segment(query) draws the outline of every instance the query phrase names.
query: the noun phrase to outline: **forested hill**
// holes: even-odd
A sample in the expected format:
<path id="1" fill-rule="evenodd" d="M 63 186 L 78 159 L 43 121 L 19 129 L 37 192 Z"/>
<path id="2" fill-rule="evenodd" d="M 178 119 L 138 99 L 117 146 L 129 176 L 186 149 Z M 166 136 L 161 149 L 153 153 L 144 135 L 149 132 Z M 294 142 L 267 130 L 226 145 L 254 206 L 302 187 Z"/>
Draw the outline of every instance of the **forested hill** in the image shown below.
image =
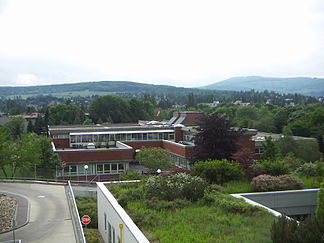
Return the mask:
<path id="1" fill-rule="evenodd" d="M 280 93 L 296 93 L 304 95 L 313 96 L 324 96 L 324 78 L 311 78 L 307 77 L 285 78 L 266 77 L 256 76 L 249 76 L 245 77 L 235 77 L 200 88 L 206 89 L 217 90 L 247 91 L 253 89 L 257 91 L 265 91 L 263 90 L 274 91 Z"/>
<path id="2" fill-rule="evenodd" d="M 163 85 L 158 85 L 138 83 L 134 82 L 122 81 L 100 81 L 96 82 L 91 82 L 71 83 L 67 84 L 45 85 L 34 86 L 16 87 L 0 87 L 0 97 L 15 96 L 27 96 L 48 95 L 52 95 L 54 96 L 62 94 L 70 94 L 74 95 L 106 93 L 164 93 L 191 92 L 196 89 L 191 89 L 171 86 Z"/>

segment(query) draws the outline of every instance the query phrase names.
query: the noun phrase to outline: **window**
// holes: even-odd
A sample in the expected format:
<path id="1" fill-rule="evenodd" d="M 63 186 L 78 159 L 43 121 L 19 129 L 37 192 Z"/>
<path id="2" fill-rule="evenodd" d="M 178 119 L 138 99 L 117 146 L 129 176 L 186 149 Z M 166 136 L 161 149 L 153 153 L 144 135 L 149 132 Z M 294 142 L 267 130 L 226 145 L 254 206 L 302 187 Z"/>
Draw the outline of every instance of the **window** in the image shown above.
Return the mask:
<path id="1" fill-rule="evenodd" d="M 118 166 L 118 172 L 124 172 L 124 163 L 119 163 Z"/>
<path id="2" fill-rule="evenodd" d="M 112 243 L 111 232 L 112 227 L 110 223 L 108 221 L 108 242 L 111 243 Z"/>
<path id="3" fill-rule="evenodd" d="M 71 165 L 69 166 L 70 172 L 70 174 L 77 174 L 77 166 L 75 165 Z"/>
<path id="4" fill-rule="evenodd" d="M 102 174 L 103 173 L 103 169 L 104 165 L 102 164 L 97 164 L 97 172 L 98 174 Z"/>
<path id="5" fill-rule="evenodd" d="M 71 136 L 71 143 L 75 143 L 76 141 L 76 136 Z"/>
<path id="6" fill-rule="evenodd" d="M 158 133 L 153 133 L 153 140 L 158 140 L 159 138 L 159 137 Z"/>
<path id="7" fill-rule="evenodd" d="M 110 164 L 104 164 L 104 173 L 110 173 Z"/>
<path id="8" fill-rule="evenodd" d="M 169 140 L 174 140 L 174 135 L 175 134 L 171 133 L 169 135 Z"/>
<path id="9" fill-rule="evenodd" d="M 112 163 L 111 166 L 111 172 L 113 173 L 117 173 L 118 164 L 114 163 Z"/>
<path id="10" fill-rule="evenodd" d="M 106 231 L 107 229 L 107 216 L 105 212 L 104 214 L 104 227 Z"/>
<path id="11" fill-rule="evenodd" d="M 147 140 L 147 134 L 145 133 L 143 133 L 143 140 Z"/>

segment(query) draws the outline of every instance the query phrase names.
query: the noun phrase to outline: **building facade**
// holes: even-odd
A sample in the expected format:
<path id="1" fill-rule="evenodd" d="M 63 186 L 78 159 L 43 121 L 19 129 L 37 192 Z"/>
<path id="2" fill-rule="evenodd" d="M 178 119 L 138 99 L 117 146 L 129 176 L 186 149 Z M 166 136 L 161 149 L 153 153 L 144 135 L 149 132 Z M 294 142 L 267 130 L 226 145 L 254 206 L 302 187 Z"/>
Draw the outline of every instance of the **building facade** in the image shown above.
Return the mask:
<path id="1" fill-rule="evenodd" d="M 203 114 L 199 112 L 175 112 L 170 120 L 163 124 L 159 123 L 133 124 L 114 124 L 107 126 L 102 125 L 80 126 L 49 126 L 49 134 L 53 141 L 53 149 L 59 156 L 62 166 L 57 170 L 57 178 L 76 180 L 89 180 L 102 181 L 112 179 L 118 179 L 121 174 L 130 168 L 130 164 L 134 162 L 136 153 L 143 147 L 159 147 L 168 150 L 175 161 L 176 166 L 183 168 L 189 169 L 190 165 L 189 161 L 191 152 L 194 146 L 194 137 L 197 132 L 196 127 Z M 255 152 L 255 144 L 250 137 L 256 134 L 256 130 L 251 129 L 247 129 L 237 142 L 242 146 Z"/>

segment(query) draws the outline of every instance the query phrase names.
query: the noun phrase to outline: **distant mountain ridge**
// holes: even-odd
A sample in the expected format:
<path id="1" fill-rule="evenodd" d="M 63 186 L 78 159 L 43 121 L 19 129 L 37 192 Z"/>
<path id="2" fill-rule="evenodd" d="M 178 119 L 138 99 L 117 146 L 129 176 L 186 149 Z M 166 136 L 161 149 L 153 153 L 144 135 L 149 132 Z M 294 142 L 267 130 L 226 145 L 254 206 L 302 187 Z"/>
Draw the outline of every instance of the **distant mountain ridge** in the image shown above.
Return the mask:
<path id="1" fill-rule="evenodd" d="M 29 96 L 44 95 L 54 95 L 64 93 L 73 93 L 75 94 L 79 92 L 98 93 L 164 93 L 185 92 L 189 92 L 192 90 L 199 90 L 194 88 L 189 88 L 177 87 L 165 85 L 157 85 L 140 83 L 128 81 L 96 81 L 92 82 L 69 83 L 63 84 L 44 85 L 30 86 L 4 86 L 0 87 L 0 96 L 6 97 L 7 96 L 18 96 L 25 95 Z"/>
<path id="2" fill-rule="evenodd" d="M 313 96 L 324 96 L 324 78 L 297 77 L 287 78 L 268 77 L 256 76 L 247 76 L 243 77 L 235 77 L 228 79 L 206 86 L 200 87 L 201 89 L 218 90 L 244 91 L 248 91 L 253 89 L 257 91 L 265 91 L 263 90 L 274 91 L 280 93 L 296 93 L 304 95 Z"/>

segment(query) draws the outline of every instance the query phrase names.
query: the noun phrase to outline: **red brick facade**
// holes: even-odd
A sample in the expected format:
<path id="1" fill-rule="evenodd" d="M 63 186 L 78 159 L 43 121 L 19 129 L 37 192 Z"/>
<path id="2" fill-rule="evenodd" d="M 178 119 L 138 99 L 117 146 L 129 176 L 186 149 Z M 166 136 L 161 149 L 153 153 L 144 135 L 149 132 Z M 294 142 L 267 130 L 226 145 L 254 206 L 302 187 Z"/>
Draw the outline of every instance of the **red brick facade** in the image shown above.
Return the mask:
<path id="1" fill-rule="evenodd" d="M 119 161 L 117 160 L 125 161 L 125 160 L 129 161 L 133 160 L 133 156 L 134 152 L 131 148 L 127 150 L 123 149 L 123 150 L 114 149 L 108 150 L 110 149 L 100 150 L 82 150 L 66 151 L 62 150 L 58 153 L 61 160 L 67 162 L 89 162 L 94 161 L 98 162 L 103 161 Z"/>

